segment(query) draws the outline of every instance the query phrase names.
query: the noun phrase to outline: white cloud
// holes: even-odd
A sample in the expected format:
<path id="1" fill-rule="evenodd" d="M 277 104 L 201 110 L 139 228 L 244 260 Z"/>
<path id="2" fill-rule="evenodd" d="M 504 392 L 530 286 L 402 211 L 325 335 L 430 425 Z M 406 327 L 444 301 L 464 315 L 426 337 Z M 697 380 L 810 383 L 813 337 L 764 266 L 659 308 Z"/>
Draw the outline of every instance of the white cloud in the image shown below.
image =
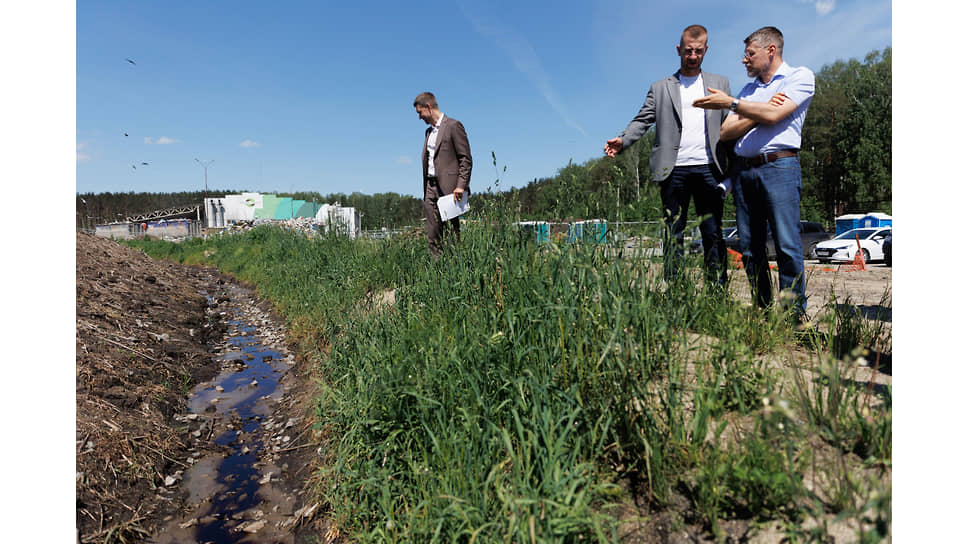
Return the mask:
<path id="1" fill-rule="evenodd" d="M 151 137 L 144 137 L 144 143 L 149 145 L 154 144 L 163 145 L 172 144 L 180 142 L 180 140 L 164 136 L 161 136 L 156 140 Z"/>
<path id="2" fill-rule="evenodd" d="M 408 165 L 413 163 L 413 161 L 411 157 L 405 156 L 399 156 L 394 160 L 399 164 L 404 164 Z"/>
<path id="3" fill-rule="evenodd" d="M 251 148 L 260 147 L 261 145 L 260 143 L 249 139 L 245 139 L 247 140 L 242 141 L 239 145 L 244 148 Z"/>
<path id="4" fill-rule="evenodd" d="M 84 151 L 87 147 L 87 143 L 83 142 L 78 142 L 76 148 L 76 158 L 77 162 L 84 162 L 90 159 L 90 155 Z"/>
<path id="5" fill-rule="evenodd" d="M 819 0 L 815 5 L 817 13 L 822 16 L 828 14 L 834 9 L 835 5 L 835 0 Z"/>
<path id="6" fill-rule="evenodd" d="M 813 4 L 816 12 L 820 16 L 824 16 L 830 13 L 836 6 L 836 0 L 800 0 L 802 3 Z"/>

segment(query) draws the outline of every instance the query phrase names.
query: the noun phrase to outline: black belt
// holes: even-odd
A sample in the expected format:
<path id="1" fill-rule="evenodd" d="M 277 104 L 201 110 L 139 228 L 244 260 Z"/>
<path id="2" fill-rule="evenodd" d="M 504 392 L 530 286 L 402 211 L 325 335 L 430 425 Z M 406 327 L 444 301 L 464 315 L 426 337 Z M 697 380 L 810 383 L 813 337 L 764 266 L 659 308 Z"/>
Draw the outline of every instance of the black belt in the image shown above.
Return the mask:
<path id="1" fill-rule="evenodd" d="M 745 167 L 757 167 L 769 162 L 773 162 L 781 158 L 794 157 L 798 155 L 798 150 L 781 150 L 779 151 L 767 153 L 748 158 L 743 157 L 743 163 Z"/>

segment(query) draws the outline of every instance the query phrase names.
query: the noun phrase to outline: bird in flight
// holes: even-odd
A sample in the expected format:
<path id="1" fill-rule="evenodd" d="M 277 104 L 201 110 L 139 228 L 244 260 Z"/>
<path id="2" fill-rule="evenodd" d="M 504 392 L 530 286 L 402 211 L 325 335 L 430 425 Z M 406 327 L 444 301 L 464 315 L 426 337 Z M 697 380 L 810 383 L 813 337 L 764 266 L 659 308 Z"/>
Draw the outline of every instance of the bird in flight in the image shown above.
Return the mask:
<path id="1" fill-rule="evenodd" d="M 127 62 L 128 62 L 133 65 L 137 65 L 136 64 L 132 59 L 128 58 L 126 58 Z"/>
<path id="2" fill-rule="evenodd" d="M 149 165 L 149 163 L 145 162 L 140 163 L 145 166 Z"/>

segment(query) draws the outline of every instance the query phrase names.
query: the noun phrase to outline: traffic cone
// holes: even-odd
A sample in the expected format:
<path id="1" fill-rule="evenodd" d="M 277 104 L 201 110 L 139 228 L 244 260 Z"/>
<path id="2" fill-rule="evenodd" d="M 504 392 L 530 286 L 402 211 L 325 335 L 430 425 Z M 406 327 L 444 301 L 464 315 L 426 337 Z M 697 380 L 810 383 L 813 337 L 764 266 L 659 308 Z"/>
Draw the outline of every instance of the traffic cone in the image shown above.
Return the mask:
<path id="1" fill-rule="evenodd" d="M 866 263 L 864 257 L 863 251 L 860 245 L 858 239 L 858 249 L 853 260 L 847 265 L 842 266 L 840 270 L 853 271 L 866 271 Z"/>
<path id="2" fill-rule="evenodd" d="M 845 266 L 841 268 L 849 271 L 866 271 L 866 265 L 862 251 L 858 251 L 854 258 L 848 265 L 843 265 Z"/>

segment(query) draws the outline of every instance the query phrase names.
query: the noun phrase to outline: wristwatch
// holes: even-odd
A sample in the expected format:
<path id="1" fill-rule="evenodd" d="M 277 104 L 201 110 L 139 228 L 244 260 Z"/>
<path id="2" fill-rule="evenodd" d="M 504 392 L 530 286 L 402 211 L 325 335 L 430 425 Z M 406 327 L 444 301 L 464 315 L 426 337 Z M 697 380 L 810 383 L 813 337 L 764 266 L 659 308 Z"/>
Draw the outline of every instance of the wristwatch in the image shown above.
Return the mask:
<path id="1" fill-rule="evenodd" d="M 729 107 L 730 111 L 736 112 L 738 107 L 739 102 L 739 98 L 733 98 L 733 99 Z"/>

